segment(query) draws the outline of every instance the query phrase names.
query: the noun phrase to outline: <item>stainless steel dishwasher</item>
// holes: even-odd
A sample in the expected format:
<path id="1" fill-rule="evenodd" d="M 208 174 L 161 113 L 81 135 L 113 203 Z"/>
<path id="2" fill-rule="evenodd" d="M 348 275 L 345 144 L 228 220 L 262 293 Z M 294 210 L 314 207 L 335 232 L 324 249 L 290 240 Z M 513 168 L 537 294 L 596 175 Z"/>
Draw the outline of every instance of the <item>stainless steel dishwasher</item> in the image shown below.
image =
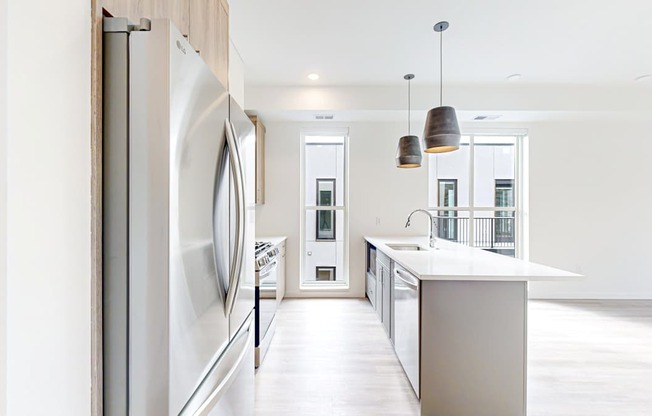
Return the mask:
<path id="1" fill-rule="evenodd" d="M 395 351 L 414 390 L 417 397 L 420 397 L 420 300 L 420 280 L 398 264 L 394 263 L 394 327 L 395 334 L 394 343 Z"/>

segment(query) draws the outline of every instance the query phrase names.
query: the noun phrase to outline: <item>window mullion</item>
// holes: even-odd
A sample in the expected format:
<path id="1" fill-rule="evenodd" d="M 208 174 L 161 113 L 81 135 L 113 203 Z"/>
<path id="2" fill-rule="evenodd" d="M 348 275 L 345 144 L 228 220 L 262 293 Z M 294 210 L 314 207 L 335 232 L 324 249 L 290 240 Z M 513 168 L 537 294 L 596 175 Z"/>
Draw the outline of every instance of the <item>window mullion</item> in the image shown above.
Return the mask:
<path id="1" fill-rule="evenodd" d="M 516 137 L 515 166 L 515 197 L 514 199 L 516 211 L 514 215 L 515 220 L 515 228 L 514 232 L 515 236 L 515 243 L 514 245 L 515 257 L 522 258 L 523 252 L 523 246 L 524 242 L 523 237 L 523 228 L 524 223 L 523 212 L 523 189 L 524 185 L 523 180 L 523 142 L 524 136 L 520 135 Z"/>
<path id="2" fill-rule="evenodd" d="M 475 226 L 474 222 L 475 212 L 475 165 L 475 151 L 474 147 L 475 140 L 475 136 L 471 135 L 469 139 L 469 159 L 470 157 L 469 166 L 469 226 L 468 230 L 469 234 L 468 238 L 469 244 L 471 247 L 475 246 Z"/>

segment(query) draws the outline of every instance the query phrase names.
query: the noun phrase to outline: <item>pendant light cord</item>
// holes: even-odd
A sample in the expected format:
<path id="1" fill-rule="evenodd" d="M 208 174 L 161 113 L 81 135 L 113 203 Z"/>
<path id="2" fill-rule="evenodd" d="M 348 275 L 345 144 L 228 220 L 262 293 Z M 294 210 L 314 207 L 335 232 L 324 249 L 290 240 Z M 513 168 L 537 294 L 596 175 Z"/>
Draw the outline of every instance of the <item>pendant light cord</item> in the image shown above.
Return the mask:
<path id="1" fill-rule="evenodd" d="M 440 34 L 440 51 L 439 49 L 440 54 L 439 59 L 440 57 L 440 107 L 442 106 L 443 100 L 443 31 L 441 31 Z"/>
<path id="2" fill-rule="evenodd" d="M 411 110 L 411 79 L 408 79 L 408 136 L 412 135 L 411 134 L 411 124 L 410 120 Z"/>

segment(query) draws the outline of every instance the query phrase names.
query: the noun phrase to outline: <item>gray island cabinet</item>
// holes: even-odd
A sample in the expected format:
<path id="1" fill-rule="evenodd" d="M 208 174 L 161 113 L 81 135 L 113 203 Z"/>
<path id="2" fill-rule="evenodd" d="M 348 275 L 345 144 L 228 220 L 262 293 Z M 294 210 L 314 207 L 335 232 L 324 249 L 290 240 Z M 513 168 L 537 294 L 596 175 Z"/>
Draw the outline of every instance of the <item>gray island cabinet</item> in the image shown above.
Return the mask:
<path id="1" fill-rule="evenodd" d="M 526 416 L 527 344 L 527 321 L 528 281 L 562 280 L 582 278 L 577 274 L 484 251 L 445 241 L 438 241 L 439 249 L 429 249 L 426 237 L 365 237 L 369 247 L 373 247 L 391 259 L 393 288 L 392 323 L 395 332 L 394 343 L 396 353 L 420 401 L 422 416 Z M 419 246 L 421 250 L 408 250 L 405 245 Z"/>

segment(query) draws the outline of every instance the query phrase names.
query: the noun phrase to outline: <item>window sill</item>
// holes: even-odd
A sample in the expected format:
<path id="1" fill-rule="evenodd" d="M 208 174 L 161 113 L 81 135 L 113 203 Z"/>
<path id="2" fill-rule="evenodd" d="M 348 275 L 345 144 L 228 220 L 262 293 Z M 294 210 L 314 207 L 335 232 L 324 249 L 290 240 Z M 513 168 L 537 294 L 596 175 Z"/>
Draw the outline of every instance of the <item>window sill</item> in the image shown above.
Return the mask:
<path id="1" fill-rule="evenodd" d="M 345 291 L 350 289 L 349 284 L 345 282 L 340 283 L 329 283 L 321 284 L 323 283 L 305 284 L 300 284 L 300 291 Z"/>

